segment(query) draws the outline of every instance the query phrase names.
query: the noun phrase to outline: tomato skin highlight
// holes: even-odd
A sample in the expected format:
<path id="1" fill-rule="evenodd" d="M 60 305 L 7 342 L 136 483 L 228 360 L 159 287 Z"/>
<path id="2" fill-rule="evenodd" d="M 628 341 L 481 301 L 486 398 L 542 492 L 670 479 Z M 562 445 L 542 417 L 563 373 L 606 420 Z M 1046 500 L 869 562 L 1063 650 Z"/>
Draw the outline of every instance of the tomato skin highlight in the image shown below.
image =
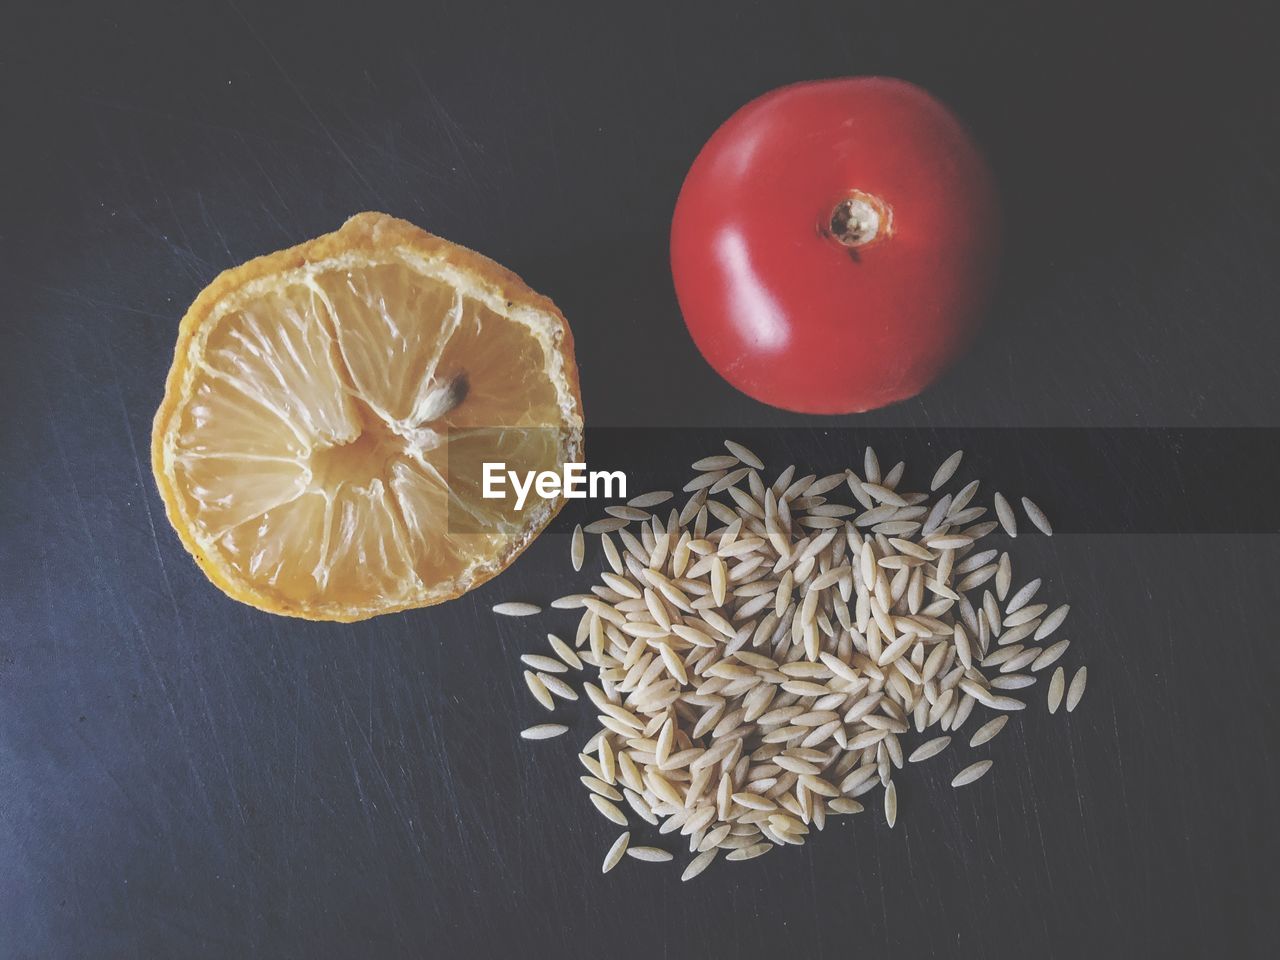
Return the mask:
<path id="1" fill-rule="evenodd" d="M 695 159 L 677 199 L 671 234 L 671 265 L 677 296 L 687 327 L 704 358 L 731 384 L 761 402 L 796 412 L 822 414 L 862 412 L 912 397 L 925 388 L 965 347 L 988 304 L 1000 251 L 999 204 L 989 167 L 965 129 L 946 107 L 916 85 L 890 78 L 862 77 L 800 83 L 774 90 L 743 106 L 713 134 Z M 885 210 L 874 239 L 862 246 L 845 247 L 832 234 L 832 211 L 851 195 L 876 198 Z"/>

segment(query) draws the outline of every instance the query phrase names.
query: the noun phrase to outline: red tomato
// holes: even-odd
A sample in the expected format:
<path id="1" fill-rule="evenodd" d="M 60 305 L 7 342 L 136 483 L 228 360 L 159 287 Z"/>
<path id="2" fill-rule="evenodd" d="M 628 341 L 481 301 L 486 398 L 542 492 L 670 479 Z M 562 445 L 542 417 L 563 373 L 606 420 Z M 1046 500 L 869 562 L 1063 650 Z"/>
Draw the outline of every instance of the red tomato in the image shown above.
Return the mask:
<path id="1" fill-rule="evenodd" d="M 703 356 L 731 384 L 760 401 L 797 412 L 830 414 L 866 411 L 908 398 L 923 390 L 964 347 L 988 300 L 999 250 L 998 202 L 987 164 L 959 121 L 927 92 L 905 81 L 869 76 L 802 83 L 774 90 L 741 108 L 707 141 L 686 177 L 675 208 L 671 240 L 672 272 L 685 323 Z"/>

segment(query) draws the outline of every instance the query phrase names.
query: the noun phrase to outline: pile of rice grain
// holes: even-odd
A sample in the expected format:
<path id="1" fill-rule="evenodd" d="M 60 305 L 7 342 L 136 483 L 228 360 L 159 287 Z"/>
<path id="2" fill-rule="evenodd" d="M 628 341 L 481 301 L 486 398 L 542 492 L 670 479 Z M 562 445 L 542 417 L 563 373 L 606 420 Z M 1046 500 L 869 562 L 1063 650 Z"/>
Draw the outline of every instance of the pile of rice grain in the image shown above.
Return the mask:
<path id="1" fill-rule="evenodd" d="M 999 522 L 984 520 L 988 508 L 975 505 L 978 480 L 937 498 L 902 488 L 903 462 L 883 473 L 874 450 L 867 448 L 862 471 L 799 477 L 791 465 L 767 486 L 758 456 L 739 444 L 725 440 L 726 453 L 697 460 L 687 503 L 663 518 L 653 511 L 674 497 L 664 491 L 640 495 L 584 529 L 600 536 L 605 568 L 590 592 L 561 598 L 552 607 L 582 609 L 573 645 L 548 634 L 552 656 L 525 655 L 525 682 L 548 711 L 579 694 L 564 678 L 590 666 L 597 679 L 581 685 L 597 712 L 600 728 L 583 747 L 584 783 L 598 812 L 626 829 L 631 814 L 669 834 L 679 830 L 694 857 L 682 874 L 686 881 L 704 870 L 721 850 L 729 860 L 748 860 L 783 844 L 800 844 L 831 815 L 861 813 L 860 798 L 881 785 L 889 827 L 898 817 L 893 770 L 947 753 L 952 737 L 978 708 L 1002 712 L 972 734 L 971 748 L 989 742 L 1025 702 L 1014 695 L 1062 657 L 1070 641 L 1054 637 L 1070 607 L 1037 602 L 1040 579 L 1015 589 L 1010 555 L 979 544 L 998 527 L 1016 537 L 1012 507 L 997 493 Z M 654 847 L 630 847 L 628 830 L 612 844 L 603 865 L 606 873 L 628 853 L 639 860 L 669 860 L 672 854 Z M 988 773 L 993 761 L 980 760 L 957 770 L 952 786 L 969 785 Z M 935 473 L 930 488 L 935 494 L 950 483 L 963 456 L 957 451 Z M 568 731 L 562 724 L 540 724 L 521 732 L 526 739 L 547 739 Z M 1032 501 L 1021 499 L 1033 527 L 1051 535 L 1048 518 Z M 1080 702 L 1087 674 L 1082 666 L 1069 686 L 1068 712 Z M 1058 666 L 1048 695 L 1051 712 L 1062 702 L 1065 676 Z M 571 563 L 579 571 L 586 553 L 582 527 L 571 540 Z M 522 617 L 539 611 L 533 604 L 505 603 L 494 611 Z M 902 741 L 913 731 L 927 736 L 906 757 Z"/>

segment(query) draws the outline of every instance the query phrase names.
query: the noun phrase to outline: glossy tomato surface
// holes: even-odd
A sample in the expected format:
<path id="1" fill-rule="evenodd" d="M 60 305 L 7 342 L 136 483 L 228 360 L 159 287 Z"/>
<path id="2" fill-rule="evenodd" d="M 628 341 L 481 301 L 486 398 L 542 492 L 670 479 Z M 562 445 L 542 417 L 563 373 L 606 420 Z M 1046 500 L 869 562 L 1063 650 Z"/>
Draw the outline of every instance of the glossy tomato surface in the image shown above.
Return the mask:
<path id="1" fill-rule="evenodd" d="M 923 390 L 963 348 L 987 306 L 999 250 L 999 205 L 987 165 L 965 129 L 947 108 L 918 86 L 890 78 L 864 77 L 802 83 L 775 90 L 745 105 L 717 130 L 696 158 L 679 194 L 672 226 L 671 259 L 676 292 L 687 326 L 704 358 L 731 384 L 760 401 L 796 412 L 832 414 L 865 411 L 908 398 Z M 839 239 L 839 206 L 850 197 L 862 200 L 879 216 L 870 240 L 851 247 Z"/>

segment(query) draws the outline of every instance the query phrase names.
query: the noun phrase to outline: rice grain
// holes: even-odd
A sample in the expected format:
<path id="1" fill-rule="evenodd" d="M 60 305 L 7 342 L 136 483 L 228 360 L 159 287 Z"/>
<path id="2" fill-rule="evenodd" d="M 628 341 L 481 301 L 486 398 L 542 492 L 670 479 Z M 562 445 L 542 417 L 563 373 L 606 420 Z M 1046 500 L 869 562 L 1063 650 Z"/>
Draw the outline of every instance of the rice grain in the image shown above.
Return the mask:
<path id="1" fill-rule="evenodd" d="M 595 535 L 616 532 L 626 527 L 629 521 L 616 517 L 609 516 L 592 522 L 584 527 L 584 533 Z"/>
<path id="2" fill-rule="evenodd" d="M 1045 639 L 1057 630 L 1065 620 L 1070 610 L 1070 604 L 1063 604 L 1046 616 L 1034 634 L 1034 640 L 1039 641 Z"/>
<path id="3" fill-rule="evenodd" d="M 946 458 L 936 471 L 930 483 L 930 492 L 935 492 L 952 478 L 958 469 L 964 454 L 964 450 L 957 450 Z"/>
<path id="4" fill-rule="evenodd" d="M 523 729 L 520 734 L 523 739 L 532 740 L 544 740 L 559 736 L 568 731 L 568 726 L 549 723 L 536 725 Z"/>
<path id="5" fill-rule="evenodd" d="M 1058 666 L 1052 675 L 1047 694 L 1047 706 L 1050 714 L 1055 714 L 1063 699 L 1065 683 L 1065 673 L 1063 667 Z"/>
<path id="6" fill-rule="evenodd" d="M 630 831 L 623 831 L 616 839 L 607 852 L 602 865 L 602 873 L 607 873 L 619 863 L 627 850 L 630 840 Z"/>
<path id="7" fill-rule="evenodd" d="M 884 798 L 884 811 L 887 824 L 892 829 L 896 823 L 898 805 L 896 785 L 893 781 L 890 781 L 885 789 Z"/>
<path id="8" fill-rule="evenodd" d="M 742 848 L 733 850 L 728 853 L 725 858 L 727 860 L 744 861 L 763 855 L 773 848 L 773 843 L 761 842 Z"/>
<path id="9" fill-rule="evenodd" d="M 549 673 L 540 672 L 535 676 L 542 684 L 544 688 L 565 700 L 574 701 L 579 699 L 578 694 L 572 687 L 561 678 Z"/>
<path id="10" fill-rule="evenodd" d="M 521 661 L 533 669 L 550 673 L 565 673 L 569 669 L 566 665 L 558 660 L 538 654 L 526 654 L 521 656 Z"/>
<path id="11" fill-rule="evenodd" d="M 631 522 L 642 522 L 646 521 L 651 517 L 648 512 L 629 505 L 612 505 L 606 507 L 605 510 L 608 515 Z"/>
<path id="12" fill-rule="evenodd" d="M 670 852 L 663 849 L 651 846 L 627 847 L 626 855 L 645 862 L 666 862 L 672 860 L 673 856 Z"/>
<path id="13" fill-rule="evenodd" d="M 950 736 L 941 736 L 927 741 L 915 749 L 907 758 L 909 762 L 920 762 L 938 755 L 948 746 L 951 740 Z"/>
<path id="14" fill-rule="evenodd" d="M 1009 718 L 1007 714 L 996 717 L 989 721 L 976 730 L 970 739 L 969 744 L 971 748 L 979 746 L 993 739 L 1004 727 L 1007 723 Z"/>
<path id="15" fill-rule="evenodd" d="M 951 783 L 952 787 L 956 788 L 970 784 L 984 776 L 993 766 L 993 761 L 988 759 L 977 762 L 966 767 L 956 774 Z"/>
<path id="16" fill-rule="evenodd" d="M 683 492 L 695 492 L 702 491 L 718 482 L 727 474 L 727 470 L 720 469 L 705 473 L 700 473 L 682 487 Z"/>
<path id="17" fill-rule="evenodd" d="M 502 602 L 492 606 L 492 611 L 497 614 L 510 617 L 522 617 L 540 614 L 543 610 L 539 606 L 524 602 Z"/>
<path id="18" fill-rule="evenodd" d="M 589 793 L 589 799 L 599 812 L 608 819 L 622 826 L 627 826 L 627 820 L 625 814 L 612 802 L 604 797 L 594 793 Z"/>
<path id="19" fill-rule="evenodd" d="M 1073 712 L 1083 697 L 1087 682 L 1087 667 L 1082 666 L 1076 672 L 1067 691 L 1065 704 L 1067 713 Z"/>
<path id="20" fill-rule="evenodd" d="M 1009 600 L 1005 609 L 1006 614 L 1010 614 L 1019 610 L 1033 599 L 1042 582 L 1039 577 L 1029 582 L 1018 590 Z"/>
<path id="21" fill-rule="evenodd" d="M 1024 511 L 1033 524 L 1042 532 L 1049 536 L 1053 536 L 1053 529 L 1048 518 L 1038 505 L 1026 497 L 1022 497 L 1021 501 Z"/>
<path id="22" fill-rule="evenodd" d="M 713 848 L 698 854 L 687 866 L 681 876 L 681 881 L 686 882 L 696 877 L 708 867 L 717 856 L 718 850 Z"/>
<path id="23" fill-rule="evenodd" d="M 622 794 L 613 787 L 602 780 L 594 776 L 583 776 L 578 779 L 593 793 L 615 802 L 621 802 L 623 798 Z"/>
<path id="24" fill-rule="evenodd" d="M 996 597 L 1003 602 L 1007 596 L 1011 586 L 1012 571 L 1010 555 L 1006 551 L 1000 555 L 995 578 Z"/>
<path id="25" fill-rule="evenodd" d="M 691 469 L 700 473 L 726 470 L 737 466 L 740 461 L 738 457 L 733 455 L 711 455 L 696 461 L 691 465 Z"/>
<path id="26" fill-rule="evenodd" d="M 547 639 L 554 652 L 566 665 L 576 670 L 583 670 L 583 664 L 581 660 L 571 647 L 554 634 L 548 634 Z"/>
<path id="27" fill-rule="evenodd" d="M 541 678 L 532 671 L 525 670 L 523 674 L 528 689 L 543 707 L 550 711 L 556 709 L 553 697 Z"/>
<path id="28" fill-rule="evenodd" d="M 882 478 L 879 460 L 875 450 L 869 446 L 865 449 L 864 456 L 864 486 L 866 482 L 878 484 Z"/>
<path id="29" fill-rule="evenodd" d="M 1034 673 L 1055 663 L 1066 651 L 1071 643 L 1068 639 L 1063 639 L 1042 650 L 1037 657 L 1031 664 L 1030 668 Z"/>
<path id="30" fill-rule="evenodd" d="M 997 519 L 1007 535 L 1012 538 L 1017 538 L 1017 526 L 1016 517 L 1012 508 L 1005 497 L 997 491 L 993 498 Z"/>
<path id="31" fill-rule="evenodd" d="M 627 501 L 627 505 L 635 508 L 648 509 L 665 503 L 671 500 L 674 496 L 673 492 L 662 490 L 641 494 Z"/>

